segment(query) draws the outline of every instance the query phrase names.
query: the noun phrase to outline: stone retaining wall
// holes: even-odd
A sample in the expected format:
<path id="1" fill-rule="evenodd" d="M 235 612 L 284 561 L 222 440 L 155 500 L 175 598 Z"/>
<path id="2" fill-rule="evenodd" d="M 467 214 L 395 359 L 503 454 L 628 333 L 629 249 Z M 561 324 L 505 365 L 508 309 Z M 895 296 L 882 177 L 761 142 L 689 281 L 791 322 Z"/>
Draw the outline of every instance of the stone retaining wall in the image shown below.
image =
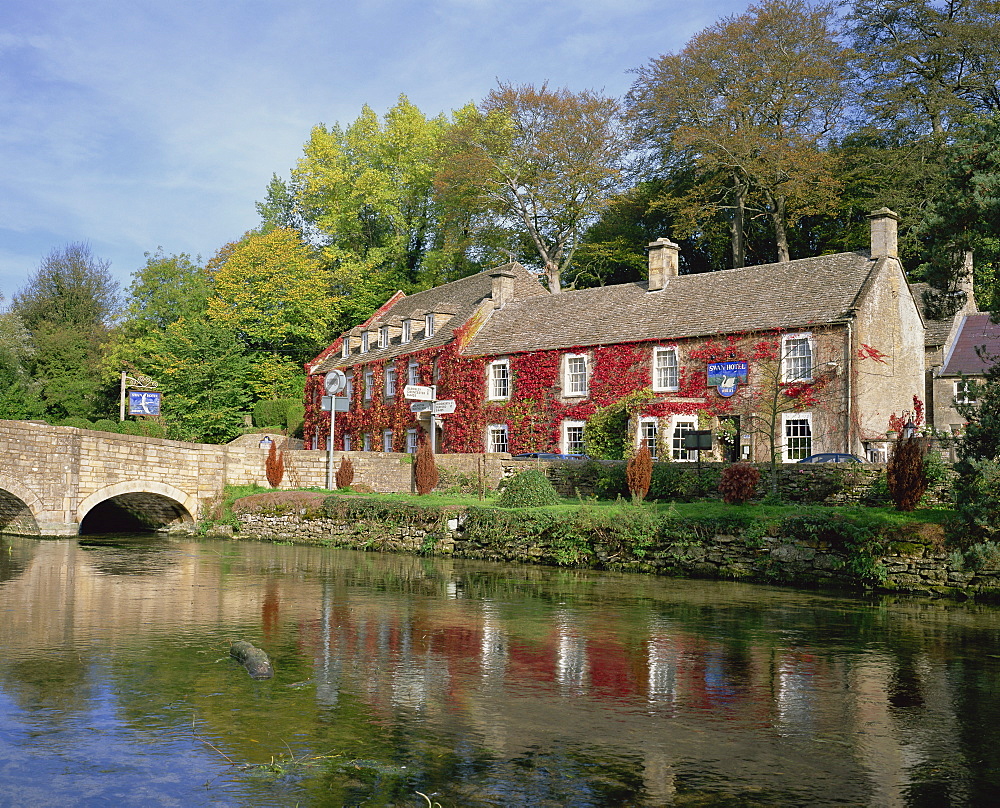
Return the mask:
<path id="1" fill-rule="evenodd" d="M 619 569 L 678 577 L 729 579 L 766 583 L 911 593 L 935 596 L 1000 598 L 1000 570 L 970 570 L 959 559 L 941 549 L 940 531 L 925 525 L 888 544 L 887 552 L 875 561 L 885 575 L 879 582 L 865 577 L 867 569 L 842 549 L 817 540 L 796 540 L 767 536 L 753 539 L 720 533 L 698 541 L 666 541 L 646 548 L 641 558 L 622 558 L 621 548 L 602 547 L 598 540 L 591 543 L 576 566 Z M 239 513 L 237 532 L 227 529 L 224 534 L 238 539 L 297 542 L 361 550 L 443 555 L 491 561 L 550 564 L 558 563 L 559 549 L 543 541 L 508 535 L 499 541 L 468 531 L 464 511 L 436 513 L 416 508 L 413 517 L 391 524 L 369 519 L 346 519 L 300 514 Z"/>

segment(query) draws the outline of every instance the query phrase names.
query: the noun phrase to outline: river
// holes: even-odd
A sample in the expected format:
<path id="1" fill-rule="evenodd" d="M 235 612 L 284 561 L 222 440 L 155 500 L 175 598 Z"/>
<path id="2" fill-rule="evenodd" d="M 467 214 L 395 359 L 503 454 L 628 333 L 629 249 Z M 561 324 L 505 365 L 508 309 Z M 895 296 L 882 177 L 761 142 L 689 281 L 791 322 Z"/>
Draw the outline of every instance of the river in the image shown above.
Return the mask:
<path id="1" fill-rule="evenodd" d="M 986 806 L 1000 801 L 1000 609 L 992 606 L 903 598 L 854 598 L 762 586 L 329 550 L 311 547 L 139 536 L 0 540 L 0 806 L 463 806 Z M 271 655 L 275 677 L 256 681 L 228 655 L 229 642 L 248 639 Z"/>

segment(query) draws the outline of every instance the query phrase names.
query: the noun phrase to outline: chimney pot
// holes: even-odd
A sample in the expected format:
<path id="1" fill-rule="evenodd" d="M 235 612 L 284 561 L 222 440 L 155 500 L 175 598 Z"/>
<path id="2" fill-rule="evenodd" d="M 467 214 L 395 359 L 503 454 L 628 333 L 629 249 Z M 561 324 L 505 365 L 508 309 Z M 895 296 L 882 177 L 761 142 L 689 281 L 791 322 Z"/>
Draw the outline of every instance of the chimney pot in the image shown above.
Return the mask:
<path id="1" fill-rule="evenodd" d="M 666 287 L 670 278 L 679 276 L 679 245 L 662 236 L 648 245 L 648 291 L 652 292 L 661 290 Z"/>
<path id="2" fill-rule="evenodd" d="M 871 254 L 872 258 L 887 257 L 898 258 L 897 227 L 899 215 L 886 207 L 882 207 L 869 214 L 871 233 Z"/>
<path id="3" fill-rule="evenodd" d="M 510 301 L 514 299 L 514 283 L 515 277 L 514 273 L 508 270 L 499 270 L 490 274 L 492 281 L 492 291 L 491 296 L 493 301 L 494 309 L 499 310 Z"/>

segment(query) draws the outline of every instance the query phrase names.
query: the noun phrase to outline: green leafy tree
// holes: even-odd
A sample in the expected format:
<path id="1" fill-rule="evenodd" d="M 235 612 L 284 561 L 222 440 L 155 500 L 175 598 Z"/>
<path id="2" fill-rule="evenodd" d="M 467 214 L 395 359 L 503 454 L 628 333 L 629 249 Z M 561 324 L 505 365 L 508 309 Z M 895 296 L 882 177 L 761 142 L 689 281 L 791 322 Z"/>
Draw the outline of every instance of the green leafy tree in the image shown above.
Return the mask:
<path id="1" fill-rule="evenodd" d="M 0 418 L 17 419 L 35 417 L 41 413 L 41 402 L 37 400 L 27 367 L 28 363 L 34 355 L 34 349 L 30 335 L 17 314 L 13 312 L 1 312 L 0 317 Z M 0 304 L 5 300 L 0 292 Z"/>
<path id="2" fill-rule="evenodd" d="M 460 255 L 446 241 L 440 208 L 432 191 L 442 137 L 450 124 L 444 116 L 428 118 L 403 95 L 381 120 L 371 108 L 365 106 L 360 117 L 348 126 L 315 126 L 288 185 L 272 179 L 267 201 L 260 208 L 267 226 L 288 226 L 301 218 L 307 236 L 317 240 L 332 271 L 335 290 L 342 299 L 341 326 L 362 321 L 396 289 L 424 288 L 467 272 Z"/>
<path id="3" fill-rule="evenodd" d="M 219 323 L 202 318 L 189 320 L 182 319 L 168 325 L 158 341 L 156 352 L 150 356 L 151 373 L 159 382 L 163 395 L 162 410 L 173 438 L 210 443 L 224 443 L 239 435 L 252 401 L 252 383 L 255 376 L 254 363 L 235 333 Z"/>
<path id="4" fill-rule="evenodd" d="M 117 314 L 118 285 L 109 272 L 110 262 L 95 257 L 87 244 L 76 243 L 53 251 L 45 257 L 24 288 L 14 296 L 11 308 L 30 333 L 36 352 L 26 363 L 48 417 L 109 415 L 114 410 L 116 396 L 112 386 L 100 375 L 101 360 L 109 339 L 109 327 Z"/>
<path id="5" fill-rule="evenodd" d="M 1000 110 L 1000 6 L 993 0 L 854 0 L 848 19 L 861 72 L 863 96 L 868 113 L 889 128 L 903 129 L 912 135 L 943 134 L 970 112 L 992 113 Z"/>
<path id="6" fill-rule="evenodd" d="M 329 290 L 329 274 L 302 240 L 299 231 L 283 228 L 275 228 L 265 233 L 250 233 L 234 247 L 214 274 L 212 292 L 207 309 L 209 320 L 236 334 L 261 369 L 261 380 L 257 392 L 262 398 L 277 398 L 299 392 L 297 378 L 301 373 L 301 364 L 327 344 L 336 303 Z"/>
<path id="7" fill-rule="evenodd" d="M 201 316 L 206 310 L 211 288 L 207 271 L 187 254 L 166 254 L 160 246 L 155 253 L 145 252 L 146 264 L 134 273 L 132 283 L 127 291 L 122 321 L 134 332 L 151 328 L 161 330 L 176 320 Z"/>
<path id="8" fill-rule="evenodd" d="M 469 224 L 479 229 L 481 239 L 516 246 L 544 271 L 551 292 L 558 292 L 584 233 L 616 191 L 621 189 L 628 165 L 629 142 L 621 122 L 620 102 L 592 91 L 572 92 L 568 90 L 500 83 L 478 107 L 469 106 L 458 112 L 447 139 L 446 156 L 437 180 L 438 193 L 451 210 L 477 211 L 481 215 Z"/>
<path id="9" fill-rule="evenodd" d="M 693 222 L 724 214 L 730 225 L 733 267 L 745 265 L 745 236 L 747 214 L 764 213 L 771 224 L 778 261 L 790 260 L 788 225 L 802 215 L 826 210 L 836 199 L 838 188 L 835 166 L 824 148 L 841 124 L 847 100 L 849 56 L 838 40 L 833 6 L 809 6 L 802 0 L 766 0 L 741 15 L 727 17 L 696 35 L 680 53 L 660 56 L 638 70 L 638 78 L 629 92 L 630 111 L 641 141 L 659 160 L 662 169 L 687 165 L 698 166 L 699 181 L 681 199 Z"/>

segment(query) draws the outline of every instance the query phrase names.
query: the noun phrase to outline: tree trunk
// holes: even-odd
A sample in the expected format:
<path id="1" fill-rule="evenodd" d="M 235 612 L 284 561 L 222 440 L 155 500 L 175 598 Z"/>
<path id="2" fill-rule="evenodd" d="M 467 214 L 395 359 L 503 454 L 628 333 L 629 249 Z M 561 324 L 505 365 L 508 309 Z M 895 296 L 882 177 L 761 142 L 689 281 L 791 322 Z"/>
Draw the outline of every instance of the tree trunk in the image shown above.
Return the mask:
<path id="1" fill-rule="evenodd" d="M 546 262 L 546 276 L 550 293 L 557 294 L 561 291 L 561 271 L 559 265 L 554 261 L 550 260 Z"/>
<path id="2" fill-rule="evenodd" d="M 777 259 L 779 263 L 789 262 L 790 256 L 785 209 L 785 199 L 781 196 L 771 197 L 771 216 L 774 228 L 777 251 Z"/>
<path id="3" fill-rule="evenodd" d="M 731 241 L 733 268 L 741 268 L 745 266 L 746 259 L 745 236 L 745 219 L 746 185 L 735 179 L 735 198 L 732 216 L 730 220 Z"/>

